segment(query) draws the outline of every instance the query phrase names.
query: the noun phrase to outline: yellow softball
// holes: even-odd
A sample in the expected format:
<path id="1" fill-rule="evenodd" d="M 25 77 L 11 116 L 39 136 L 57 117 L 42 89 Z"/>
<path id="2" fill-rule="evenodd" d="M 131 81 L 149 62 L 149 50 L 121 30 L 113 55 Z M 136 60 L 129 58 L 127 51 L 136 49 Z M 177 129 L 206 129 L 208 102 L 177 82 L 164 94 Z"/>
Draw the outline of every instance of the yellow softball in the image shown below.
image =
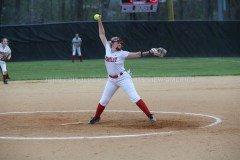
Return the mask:
<path id="1" fill-rule="evenodd" d="M 100 17 L 100 15 L 99 14 L 95 14 L 94 16 L 94 20 L 98 20 Z"/>

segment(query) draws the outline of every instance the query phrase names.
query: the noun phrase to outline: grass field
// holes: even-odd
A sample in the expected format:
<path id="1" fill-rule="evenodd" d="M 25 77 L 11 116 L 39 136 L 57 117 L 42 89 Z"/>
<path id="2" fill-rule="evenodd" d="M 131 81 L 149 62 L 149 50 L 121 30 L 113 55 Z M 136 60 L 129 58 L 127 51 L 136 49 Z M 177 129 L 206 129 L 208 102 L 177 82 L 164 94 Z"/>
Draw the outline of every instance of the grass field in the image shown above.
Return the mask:
<path id="1" fill-rule="evenodd" d="M 165 77 L 188 76 L 212 76 L 235 75 L 240 75 L 240 57 L 236 57 L 234 58 L 167 58 L 159 59 L 155 58 L 135 59 L 130 59 L 126 60 L 126 69 L 131 69 L 132 75 L 134 77 Z M 69 60 L 67 61 L 43 61 L 21 62 L 10 62 L 7 64 L 7 68 L 11 77 L 11 80 L 33 80 L 56 79 L 83 78 L 102 78 L 107 76 L 107 75 L 103 60 L 86 60 L 82 63 L 76 60 L 74 64 Z"/>

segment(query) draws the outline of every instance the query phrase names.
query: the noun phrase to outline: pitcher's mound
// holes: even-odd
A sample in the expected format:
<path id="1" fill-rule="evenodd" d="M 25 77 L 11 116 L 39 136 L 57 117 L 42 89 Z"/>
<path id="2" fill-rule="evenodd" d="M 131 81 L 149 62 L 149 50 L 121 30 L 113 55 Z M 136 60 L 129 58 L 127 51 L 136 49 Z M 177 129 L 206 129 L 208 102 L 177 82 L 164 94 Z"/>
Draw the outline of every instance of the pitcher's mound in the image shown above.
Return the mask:
<path id="1" fill-rule="evenodd" d="M 100 122 L 94 125 L 89 125 L 88 122 L 93 114 L 88 112 L 84 113 L 80 113 L 42 113 L 26 114 L 4 115 L 0 115 L 0 136 L 22 136 L 26 137 L 33 136 L 42 136 L 46 137 L 59 136 L 95 136 L 108 135 L 131 134 L 138 134 L 152 132 L 163 132 L 180 130 L 195 129 L 199 127 L 205 126 L 213 122 L 215 120 L 203 117 L 188 115 L 162 114 L 155 114 L 157 121 L 156 123 L 152 124 L 146 116 L 142 113 L 124 113 L 104 112 L 101 118 L 102 118 Z"/>

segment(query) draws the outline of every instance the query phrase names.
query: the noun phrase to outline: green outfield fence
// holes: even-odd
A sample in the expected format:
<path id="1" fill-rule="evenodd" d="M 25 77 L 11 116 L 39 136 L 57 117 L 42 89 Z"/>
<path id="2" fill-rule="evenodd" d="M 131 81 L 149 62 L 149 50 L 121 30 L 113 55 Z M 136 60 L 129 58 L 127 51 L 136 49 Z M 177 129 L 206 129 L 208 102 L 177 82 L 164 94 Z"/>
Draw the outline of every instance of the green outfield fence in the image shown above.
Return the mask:
<path id="1" fill-rule="evenodd" d="M 176 21 L 172 22 L 162 21 L 122 21 L 118 22 L 104 22 L 106 33 L 108 39 L 113 36 L 118 36 L 123 38 L 124 42 L 124 49 L 131 51 L 142 51 L 147 50 L 153 47 L 165 47 L 168 51 L 168 57 L 236 57 L 240 56 L 240 21 Z M 7 37 L 9 40 L 13 55 L 12 61 L 45 60 L 60 60 L 69 59 L 71 52 L 71 40 L 75 33 L 79 33 L 83 41 L 82 46 L 82 51 L 84 59 L 96 59 L 104 57 L 104 49 L 98 36 L 98 27 L 96 22 L 76 22 L 72 23 L 61 23 L 55 24 L 33 25 L 9 26 L 0 26 L 0 38 Z"/>

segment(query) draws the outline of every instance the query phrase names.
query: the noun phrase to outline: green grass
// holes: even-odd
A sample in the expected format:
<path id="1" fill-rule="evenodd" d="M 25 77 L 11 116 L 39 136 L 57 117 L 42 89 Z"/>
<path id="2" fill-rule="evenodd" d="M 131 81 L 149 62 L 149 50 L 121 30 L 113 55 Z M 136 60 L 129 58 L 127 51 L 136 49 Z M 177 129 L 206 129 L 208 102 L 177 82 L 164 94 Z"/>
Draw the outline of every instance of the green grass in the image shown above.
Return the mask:
<path id="1" fill-rule="evenodd" d="M 234 58 L 165 58 L 161 59 L 155 58 L 131 59 L 126 60 L 126 69 L 131 69 L 133 77 L 160 77 L 183 76 L 212 76 L 235 75 L 240 75 L 240 60 L 239 56 Z M 69 61 L 44 61 L 22 62 L 10 62 L 7 64 L 7 68 L 11 77 L 11 80 L 32 80 L 55 79 L 82 78 L 98 78 L 107 77 L 107 75 L 103 60 L 86 60 L 82 63 L 78 63 L 80 62 L 76 60 L 74 64 Z"/>

